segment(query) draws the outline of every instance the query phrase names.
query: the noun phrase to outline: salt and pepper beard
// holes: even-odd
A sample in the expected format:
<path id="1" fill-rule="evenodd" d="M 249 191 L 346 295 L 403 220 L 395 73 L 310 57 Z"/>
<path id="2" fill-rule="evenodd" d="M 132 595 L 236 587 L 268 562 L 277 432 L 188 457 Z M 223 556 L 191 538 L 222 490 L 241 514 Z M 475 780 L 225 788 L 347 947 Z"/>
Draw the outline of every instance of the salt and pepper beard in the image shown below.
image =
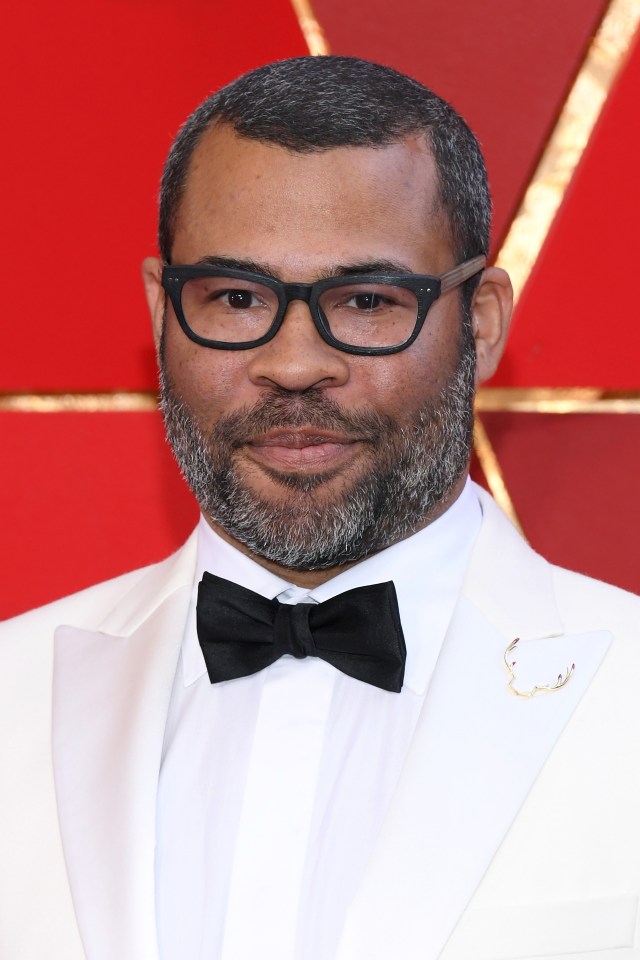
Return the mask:
<path id="1" fill-rule="evenodd" d="M 318 389 L 292 392 L 279 388 L 271 389 L 252 407 L 224 414 L 207 437 L 203 435 L 190 408 L 176 395 L 167 373 L 163 338 L 160 353 L 161 407 L 168 439 L 180 468 L 204 514 L 254 554 L 291 569 L 320 570 L 355 561 L 400 540 L 423 526 L 449 494 L 468 467 L 472 446 L 476 354 L 468 317 L 461 326 L 461 342 L 456 368 L 438 396 L 426 404 L 405 426 L 369 407 L 348 412 Z M 332 473 L 302 475 L 269 470 L 270 477 L 283 488 L 282 501 L 275 501 L 254 491 L 237 472 L 234 453 L 245 443 L 269 430 L 290 428 L 343 433 L 367 444 L 371 467 L 348 483 L 350 469 L 344 468 L 344 489 L 330 498 L 322 488 Z"/>

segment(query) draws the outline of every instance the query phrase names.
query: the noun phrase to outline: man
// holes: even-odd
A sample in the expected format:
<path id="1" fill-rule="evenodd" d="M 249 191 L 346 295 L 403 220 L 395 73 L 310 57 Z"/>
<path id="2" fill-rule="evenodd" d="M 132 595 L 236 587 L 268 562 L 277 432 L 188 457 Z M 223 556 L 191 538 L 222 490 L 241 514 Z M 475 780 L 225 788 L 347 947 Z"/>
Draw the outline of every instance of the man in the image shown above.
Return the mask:
<path id="1" fill-rule="evenodd" d="M 506 273 L 487 264 L 490 205 L 482 156 L 471 132 L 449 106 L 417 83 L 386 68 L 347 58 L 303 58 L 260 68 L 206 100 L 181 129 L 165 166 L 160 203 L 160 259 L 145 260 L 144 275 L 161 369 L 162 407 L 170 443 L 203 512 L 197 531 L 175 556 L 8 623 L 2 635 L 6 786 L 1 849 L 0 941 L 2 958 L 116 960 L 272 960 L 405 960 L 537 957 L 639 958 L 640 834 L 637 598 L 551 566 L 529 549 L 487 495 L 468 483 L 474 386 L 493 374 L 504 347 L 512 300 Z"/>

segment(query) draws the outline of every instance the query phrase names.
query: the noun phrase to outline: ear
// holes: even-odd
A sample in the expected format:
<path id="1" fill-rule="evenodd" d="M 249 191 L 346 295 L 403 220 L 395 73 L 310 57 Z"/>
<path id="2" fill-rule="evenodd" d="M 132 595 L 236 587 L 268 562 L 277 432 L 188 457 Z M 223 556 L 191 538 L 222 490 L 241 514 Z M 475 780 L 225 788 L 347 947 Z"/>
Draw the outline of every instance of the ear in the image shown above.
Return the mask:
<path id="1" fill-rule="evenodd" d="M 158 351 L 162 333 L 165 299 L 165 292 L 161 284 L 161 278 L 162 264 L 159 258 L 149 257 L 142 262 L 142 273 L 147 302 L 150 312 L 155 344 Z"/>
<path id="2" fill-rule="evenodd" d="M 476 345 L 477 365 L 477 382 L 482 383 L 493 375 L 501 358 L 506 344 L 513 304 L 513 293 L 510 278 L 502 268 L 488 267 L 483 273 L 472 302 L 472 316 L 473 332 Z"/>

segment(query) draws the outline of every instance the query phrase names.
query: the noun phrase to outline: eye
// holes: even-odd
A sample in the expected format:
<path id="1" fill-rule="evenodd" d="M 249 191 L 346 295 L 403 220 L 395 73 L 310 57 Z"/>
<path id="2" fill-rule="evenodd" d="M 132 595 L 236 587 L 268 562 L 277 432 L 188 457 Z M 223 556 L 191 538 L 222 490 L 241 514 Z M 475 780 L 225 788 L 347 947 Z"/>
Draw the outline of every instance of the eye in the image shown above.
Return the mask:
<path id="1" fill-rule="evenodd" d="M 345 302 L 345 306 L 354 307 L 360 311 L 372 311 L 382 306 L 389 304 L 389 300 L 374 292 L 360 292 L 353 295 L 350 299 Z"/>
<path id="2" fill-rule="evenodd" d="M 246 310 L 263 304 L 260 298 L 252 291 L 245 289 L 220 290 L 215 296 L 215 299 L 236 310 Z"/>

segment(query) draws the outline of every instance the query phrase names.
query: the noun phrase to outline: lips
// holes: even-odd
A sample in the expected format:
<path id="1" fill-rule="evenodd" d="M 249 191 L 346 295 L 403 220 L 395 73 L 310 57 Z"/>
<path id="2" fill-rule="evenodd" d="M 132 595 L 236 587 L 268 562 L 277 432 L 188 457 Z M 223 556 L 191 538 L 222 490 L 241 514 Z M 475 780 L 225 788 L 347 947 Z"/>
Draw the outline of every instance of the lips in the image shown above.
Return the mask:
<path id="1" fill-rule="evenodd" d="M 333 469 L 352 455 L 359 439 L 331 431 L 322 431 L 315 428 L 290 430 L 283 429 L 270 431 L 249 441 L 245 448 L 250 457 L 274 469 L 286 469 L 296 471 L 314 471 Z"/>

